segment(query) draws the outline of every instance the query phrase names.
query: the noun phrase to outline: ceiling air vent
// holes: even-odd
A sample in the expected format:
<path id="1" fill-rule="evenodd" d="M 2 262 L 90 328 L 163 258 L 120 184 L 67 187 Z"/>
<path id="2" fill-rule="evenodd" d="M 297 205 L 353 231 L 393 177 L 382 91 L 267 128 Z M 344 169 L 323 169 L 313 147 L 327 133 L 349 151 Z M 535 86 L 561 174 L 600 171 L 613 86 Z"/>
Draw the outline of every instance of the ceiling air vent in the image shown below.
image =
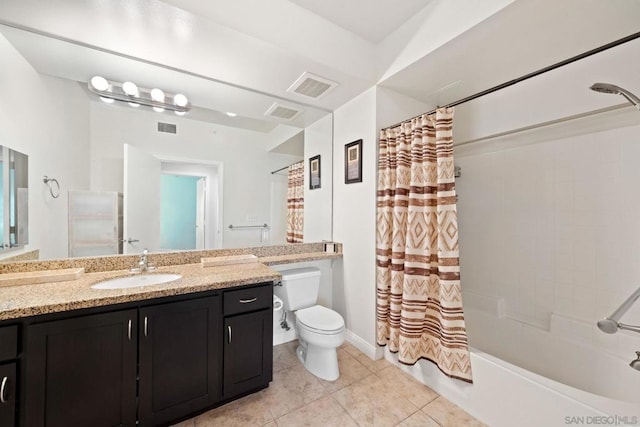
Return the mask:
<path id="1" fill-rule="evenodd" d="M 284 106 L 277 103 L 274 103 L 265 113 L 266 116 L 268 116 L 286 120 L 292 120 L 299 115 L 302 111 L 288 106 Z"/>
<path id="2" fill-rule="evenodd" d="M 325 95 L 338 85 L 338 83 L 322 77 L 306 72 L 305 72 L 286 90 L 289 92 L 294 93 L 311 98 L 317 99 Z"/>
<path id="3" fill-rule="evenodd" d="M 159 122 L 157 123 L 158 127 L 158 132 L 170 133 L 175 134 L 177 133 L 177 125 L 168 123 Z"/>

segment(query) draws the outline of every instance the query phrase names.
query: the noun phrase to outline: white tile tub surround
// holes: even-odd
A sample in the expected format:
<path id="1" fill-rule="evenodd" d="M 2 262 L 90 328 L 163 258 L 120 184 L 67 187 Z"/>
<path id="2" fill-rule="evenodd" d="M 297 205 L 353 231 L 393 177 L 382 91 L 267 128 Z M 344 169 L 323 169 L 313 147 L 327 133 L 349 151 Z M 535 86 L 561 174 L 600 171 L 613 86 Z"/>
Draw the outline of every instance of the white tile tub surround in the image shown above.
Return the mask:
<path id="1" fill-rule="evenodd" d="M 599 392 L 621 398 L 625 392 L 640 394 L 640 375 L 627 366 L 640 346 L 640 335 L 631 333 L 604 334 L 595 327 L 596 321 L 609 315 L 640 285 L 640 125 L 626 127 L 530 144 L 492 152 L 489 143 L 486 149 L 458 150 L 455 163 L 462 167 L 463 175 L 457 182 L 463 298 L 467 309 L 512 320 L 500 328 L 518 334 L 526 326 L 533 336 L 546 334 L 552 340 L 538 342 L 529 352 L 522 346 L 507 346 L 497 356 L 534 370 L 537 360 L 544 375 L 557 376 L 560 381 L 574 371 L 584 371 L 587 377 L 572 380 L 578 387 L 596 385 Z M 494 332 L 493 343 L 481 341 L 491 339 L 487 332 L 476 342 L 470 332 L 470 344 L 493 354 L 491 347 L 509 338 Z M 560 338 L 575 344 L 576 357 L 585 363 L 570 363 L 562 349 L 554 344 Z M 614 384 L 616 375 L 636 376 L 636 387 L 617 389 Z M 622 319 L 623 323 L 640 324 L 640 303 L 632 307 Z M 618 362 L 600 364 L 589 353 L 594 349 Z M 471 331 L 479 327 L 468 320 L 467 325 Z M 610 386 L 602 381 L 607 374 L 611 376 Z M 558 364 L 567 358 L 567 366 Z"/>

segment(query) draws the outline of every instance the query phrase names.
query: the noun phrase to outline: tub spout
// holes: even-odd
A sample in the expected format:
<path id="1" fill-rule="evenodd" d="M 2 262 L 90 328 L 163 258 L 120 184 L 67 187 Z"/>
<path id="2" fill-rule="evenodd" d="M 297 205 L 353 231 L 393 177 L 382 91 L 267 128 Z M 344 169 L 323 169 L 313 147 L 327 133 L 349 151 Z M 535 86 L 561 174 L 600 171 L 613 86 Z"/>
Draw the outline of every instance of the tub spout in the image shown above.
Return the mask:
<path id="1" fill-rule="evenodd" d="M 640 371 L 640 351 L 636 351 L 637 358 L 635 360 L 631 361 L 630 366 L 635 369 Z"/>

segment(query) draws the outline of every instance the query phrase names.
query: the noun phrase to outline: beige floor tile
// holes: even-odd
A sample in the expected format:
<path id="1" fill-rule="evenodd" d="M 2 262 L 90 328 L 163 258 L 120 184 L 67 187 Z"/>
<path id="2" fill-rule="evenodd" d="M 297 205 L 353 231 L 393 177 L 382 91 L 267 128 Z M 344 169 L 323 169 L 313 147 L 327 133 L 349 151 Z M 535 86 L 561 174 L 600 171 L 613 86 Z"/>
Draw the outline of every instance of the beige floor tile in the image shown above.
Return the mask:
<path id="1" fill-rule="evenodd" d="M 449 401 L 442 397 L 439 397 L 421 409 L 443 427 L 457 427 L 461 426 L 476 427 L 486 427 L 486 425 L 482 423 Z"/>
<path id="2" fill-rule="evenodd" d="M 373 373 L 369 370 L 343 349 L 339 349 L 337 352 L 339 367 L 339 378 L 334 381 L 327 381 L 319 379 L 320 382 L 327 391 L 334 392 L 370 375 Z"/>
<path id="3" fill-rule="evenodd" d="M 270 422 L 266 424 L 262 427 L 277 427 L 277 424 L 274 422 Z"/>
<path id="4" fill-rule="evenodd" d="M 276 419 L 288 413 L 320 398 L 328 394 L 317 378 L 311 374 L 301 365 L 294 366 L 274 373 L 274 378 L 268 389 L 264 390 L 268 399 L 269 407 L 274 419 Z"/>
<path id="5" fill-rule="evenodd" d="M 171 427 L 194 427 L 195 423 L 194 418 L 187 420 L 177 424 L 172 425 Z"/>
<path id="6" fill-rule="evenodd" d="M 274 419 L 271 413 L 269 400 L 266 394 L 266 389 L 262 391 L 252 394 L 200 415 L 195 418 L 195 427 L 211 427 L 218 426 L 233 427 L 256 426 L 261 426 L 273 421 Z"/>
<path id="7" fill-rule="evenodd" d="M 390 364 L 386 369 L 376 372 L 376 375 L 382 379 L 391 388 L 420 408 L 436 399 L 439 395 L 434 391 L 397 367 Z"/>
<path id="8" fill-rule="evenodd" d="M 334 393 L 333 396 L 360 426 L 393 426 L 402 421 L 417 411 L 418 407 L 389 388 L 387 383 L 375 375 L 371 375 Z"/>
<path id="9" fill-rule="evenodd" d="M 440 427 L 440 425 L 430 417 L 421 411 L 418 411 L 397 425 L 399 427 Z"/>
<path id="10" fill-rule="evenodd" d="M 343 427 L 357 427 L 358 425 L 337 401 L 330 395 L 329 395 L 304 406 L 277 419 L 276 422 L 279 427 L 317 426 L 320 427 L 330 426 Z"/>
<path id="11" fill-rule="evenodd" d="M 285 369 L 300 363 L 300 362 L 295 353 L 295 349 L 286 343 L 273 347 L 273 372 L 277 372 L 281 370 Z"/>
<path id="12" fill-rule="evenodd" d="M 354 346 L 349 343 L 345 342 L 340 348 L 347 352 L 352 356 L 359 362 L 373 372 L 376 372 L 392 365 L 382 357 L 382 359 L 374 360 L 369 357 Z"/>

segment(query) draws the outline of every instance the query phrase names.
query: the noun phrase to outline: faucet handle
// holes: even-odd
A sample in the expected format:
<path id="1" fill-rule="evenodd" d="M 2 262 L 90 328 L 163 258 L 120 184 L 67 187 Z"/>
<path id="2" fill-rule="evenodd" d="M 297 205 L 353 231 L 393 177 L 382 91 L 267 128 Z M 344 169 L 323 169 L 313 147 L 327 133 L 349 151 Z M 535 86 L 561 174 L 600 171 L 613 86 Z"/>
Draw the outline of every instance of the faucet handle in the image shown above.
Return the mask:
<path id="1" fill-rule="evenodd" d="M 148 255 L 149 252 L 147 248 L 144 248 L 142 254 L 142 255 L 146 255 L 144 256 Z"/>

